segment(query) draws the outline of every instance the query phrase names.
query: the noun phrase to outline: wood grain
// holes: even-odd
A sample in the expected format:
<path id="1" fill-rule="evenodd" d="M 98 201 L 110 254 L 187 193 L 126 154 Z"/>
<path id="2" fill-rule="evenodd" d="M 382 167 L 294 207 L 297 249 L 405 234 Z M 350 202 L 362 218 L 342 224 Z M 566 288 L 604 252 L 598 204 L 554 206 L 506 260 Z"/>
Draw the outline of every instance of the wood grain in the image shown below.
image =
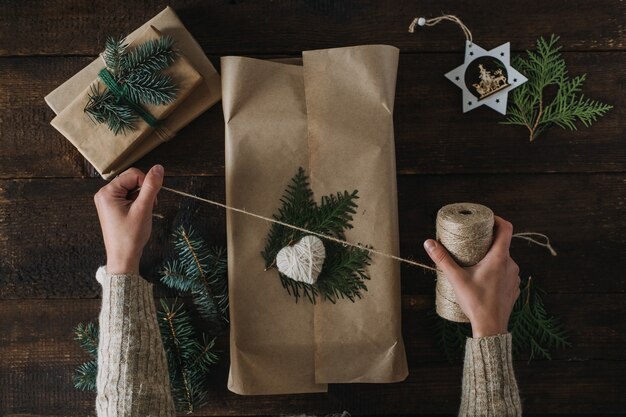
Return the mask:
<path id="1" fill-rule="evenodd" d="M 573 347 L 555 353 L 555 361 L 515 362 L 526 414 L 626 413 L 626 274 L 626 145 L 626 2 L 610 0 L 435 2 L 328 0 L 275 1 L 209 0 L 93 0 L 51 0 L 33 1 L 5 0 L 0 3 L 0 295 L 0 416 L 27 417 L 94 415 L 94 394 L 75 391 L 71 383 L 72 372 L 86 356 L 72 339 L 72 326 L 98 316 L 99 288 L 94 278 L 95 268 L 104 261 L 104 250 L 92 196 L 104 183 L 70 143 L 48 124 L 54 115 L 42 98 L 94 59 L 107 36 L 129 32 L 170 4 L 218 68 L 220 55 L 245 55 L 263 58 L 298 55 L 303 50 L 373 43 L 393 44 L 401 49 L 394 114 L 398 178 L 401 255 L 426 262 L 421 241 L 434 235 L 436 209 L 449 202 L 472 201 L 483 203 L 514 223 L 517 231 L 539 231 L 550 235 L 559 254 L 556 258 L 521 241 L 513 241 L 511 252 L 525 276 L 530 274 L 545 291 L 548 311 L 561 317 L 571 333 Z M 572 132 L 554 128 L 530 144 L 524 128 L 499 125 L 503 118 L 485 107 L 464 115 L 460 112 L 460 92 L 442 76 L 461 62 L 464 42 L 460 29 L 449 22 L 409 34 L 406 27 L 416 14 L 432 17 L 443 12 L 458 14 L 470 28 L 477 43 L 488 50 L 510 40 L 514 52 L 533 48 L 538 35 L 560 34 L 570 75 L 588 74 L 584 93 L 616 107 L 591 128 Z M 229 363 L 223 359 L 212 375 L 209 405 L 195 415 L 322 414 L 347 410 L 356 415 L 456 413 L 460 397 L 461 367 L 447 363 L 433 338 L 427 313 L 432 307 L 434 275 L 402 266 L 403 328 L 411 374 L 404 383 L 381 385 L 332 385 L 328 394 L 248 397 L 236 396 L 225 389 Z M 185 128 L 177 137 L 136 163 L 143 170 L 158 162 L 166 166 L 168 186 L 224 201 L 223 117 L 220 103 Z M 156 283 L 161 262 L 170 255 L 169 236 L 178 224 L 193 225 L 210 243 L 225 244 L 224 210 L 170 194 L 160 193 L 152 236 L 140 265 L 146 278 Z M 173 296 L 158 283 L 154 290 L 158 297 Z M 218 343 L 227 358 L 228 340 L 222 336 Z"/>
<path id="2" fill-rule="evenodd" d="M 70 415 L 93 415 L 93 394 L 79 392 L 72 387 L 71 377 L 77 365 L 88 358 L 72 339 L 72 327 L 79 322 L 91 320 L 98 314 L 100 300 L 1 300 L 0 315 L 4 318 L 0 336 L 0 413 L 8 413 L 66 413 Z M 305 411 L 321 413 L 349 410 L 355 414 L 390 413 L 453 413 L 458 405 L 461 371 L 460 364 L 448 364 L 433 341 L 424 310 L 432 304 L 432 296 L 411 296 L 404 298 L 403 327 L 411 371 L 408 380 L 398 384 L 376 384 L 332 385 L 328 394 L 281 396 L 241 397 L 228 392 L 226 386 L 228 366 L 227 352 L 211 376 L 210 403 L 196 415 L 287 414 Z M 558 312 L 565 317 L 576 347 L 558 353 L 556 361 L 515 362 L 526 412 L 587 412 L 594 411 L 619 412 L 626 404 L 626 400 L 620 394 L 626 387 L 626 377 L 622 374 L 624 334 L 615 335 L 613 326 L 624 327 L 626 316 L 622 308 L 626 295 L 571 295 L 547 296 L 547 302 L 566 309 Z M 584 314 L 580 305 L 594 306 L 594 315 Z M 604 403 L 591 403 L 597 396 L 604 396 Z M 227 349 L 224 337 L 219 347 Z"/>
<path id="3" fill-rule="evenodd" d="M 395 108 L 395 129 L 398 173 L 405 174 L 503 172 L 626 172 L 626 148 L 623 140 L 626 129 L 626 95 L 612 93 L 621 87 L 626 87 L 626 53 L 567 53 L 566 57 L 571 75 L 588 74 L 585 93 L 590 97 L 605 100 L 616 107 L 591 128 L 572 132 L 556 128 L 547 131 L 533 143 L 528 142 L 527 132 L 524 127 L 500 125 L 504 117 L 489 109 L 481 108 L 466 114 L 461 113 L 461 91 L 444 78 L 443 74 L 460 63 L 461 54 L 403 54 L 400 59 Z M 54 116 L 43 100 L 44 96 L 88 63 L 90 58 L 9 58 L 0 60 L 0 91 L 8 92 L 0 100 L 0 178 L 53 177 L 73 177 L 92 176 L 94 171 L 75 149 L 49 123 Z M 159 147 L 136 164 L 139 168 L 146 168 L 157 162 L 164 164 L 171 175 L 224 175 L 223 115 L 220 102 L 180 132 L 175 139 Z M 216 56 L 212 62 L 220 64 Z"/>
<path id="4" fill-rule="evenodd" d="M 435 212 L 449 202 L 474 201 L 488 205 L 497 213 L 513 222 L 518 231 L 539 231 L 549 235 L 559 253 L 557 257 L 550 256 L 544 249 L 529 246 L 524 242 L 514 242 L 512 251 L 524 275 L 531 275 L 550 293 L 592 293 L 625 292 L 626 276 L 618 271 L 626 270 L 626 217 L 623 212 L 626 201 L 626 176 L 621 174 L 570 175 L 562 174 L 538 175 L 466 175 L 400 176 L 398 183 L 401 255 L 427 261 L 422 246 L 423 239 L 434 236 Z M 93 276 L 97 264 L 105 261 L 98 222 L 92 196 L 105 181 L 73 179 L 0 180 L 0 252 L 4 254 L 0 259 L 0 298 L 79 298 L 96 296 L 99 292 Z M 162 191 L 156 211 L 160 217 L 154 219 L 154 231 L 141 264 L 147 279 L 156 280 L 156 273 L 169 246 L 169 236 L 179 223 L 191 224 L 211 242 L 225 244 L 225 217 L 222 209 Z M 222 177 L 166 178 L 165 185 L 224 202 L 224 182 Z M 429 293 L 433 291 L 434 275 L 409 266 L 402 271 L 404 293 Z"/>
<path id="5" fill-rule="evenodd" d="M 512 40 L 514 49 L 532 48 L 538 35 L 560 34 L 567 50 L 625 50 L 626 42 L 624 19 L 626 5 L 622 2 L 607 0 L 588 0 L 463 3 L 447 0 L 427 4 L 389 0 L 366 2 L 351 0 L 288 1 L 264 2 L 254 1 L 144 0 L 138 3 L 118 0 L 84 2 L 79 0 L 47 0 L 43 2 L 4 0 L 0 7 L 0 55 L 95 55 L 100 52 L 105 36 L 130 32 L 170 4 L 208 54 L 290 53 L 303 50 L 370 43 L 386 43 L 398 46 L 405 52 L 426 51 L 432 52 L 462 51 L 465 40 L 460 29 L 450 22 L 412 34 L 407 33 L 408 25 L 416 14 L 432 17 L 445 12 L 459 15 L 472 32 L 478 45 L 491 48 L 500 45 L 505 40 Z"/>

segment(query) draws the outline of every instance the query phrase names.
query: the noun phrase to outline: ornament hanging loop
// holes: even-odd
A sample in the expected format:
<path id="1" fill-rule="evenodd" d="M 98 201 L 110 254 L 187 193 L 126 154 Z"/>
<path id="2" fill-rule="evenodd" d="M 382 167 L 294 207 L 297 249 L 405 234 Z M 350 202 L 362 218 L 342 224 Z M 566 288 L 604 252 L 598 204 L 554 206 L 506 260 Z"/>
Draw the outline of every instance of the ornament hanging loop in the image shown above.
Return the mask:
<path id="1" fill-rule="evenodd" d="M 445 14 L 434 18 L 427 19 L 423 17 L 418 17 L 414 18 L 410 25 L 407 32 L 414 33 L 416 25 L 419 26 L 434 26 L 445 20 L 446 21 L 450 21 L 457 24 L 462 30 L 468 42 L 472 45 L 472 35 L 470 31 L 467 27 L 457 16 Z"/>

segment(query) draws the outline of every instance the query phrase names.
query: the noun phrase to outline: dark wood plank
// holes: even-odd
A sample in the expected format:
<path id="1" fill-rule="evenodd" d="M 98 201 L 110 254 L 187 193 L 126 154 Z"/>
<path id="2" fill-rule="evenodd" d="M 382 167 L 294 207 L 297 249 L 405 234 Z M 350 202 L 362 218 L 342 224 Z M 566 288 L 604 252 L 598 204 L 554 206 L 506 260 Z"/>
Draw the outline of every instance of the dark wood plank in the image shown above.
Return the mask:
<path id="1" fill-rule="evenodd" d="M 489 205 L 495 212 L 512 221 L 519 231 L 539 231 L 550 235 L 559 254 L 553 258 L 543 249 L 515 241 L 511 252 L 521 266 L 523 275 L 532 275 L 541 287 L 552 293 L 588 293 L 625 292 L 626 278 L 622 271 L 626 270 L 626 217 L 622 214 L 626 199 L 626 176 L 618 174 L 574 175 L 546 174 L 542 175 L 488 175 L 400 176 L 398 184 L 401 255 L 427 260 L 421 245 L 424 239 L 433 236 L 436 210 L 447 203 L 462 201 L 475 201 Z M 104 182 L 100 180 L 58 179 L 54 180 L 0 180 L 0 280 L 0 298 L 93 297 L 99 293 L 93 275 L 98 263 L 105 261 L 100 232 L 92 196 Z M 154 219 L 154 231 L 142 263 L 142 270 L 149 279 L 155 280 L 157 270 L 169 245 L 169 235 L 179 222 L 192 223 L 209 241 L 223 244 L 225 240 L 224 210 L 162 191 L 156 211 L 160 217 Z M 224 179 L 220 177 L 166 178 L 167 186 L 224 201 Z M 432 293 L 434 276 L 415 268 L 403 268 L 403 289 L 406 294 Z"/>
<path id="2" fill-rule="evenodd" d="M 71 377 L 75 367 L 87 357 L 72 339 L 72 328 L 75 323 L 92 319 L 98 314 L 100 300 L 1 300 L 0 314 L 3 318 L 0 336 L 0 413 L 7 415 L 25 413 L 36 414 L 93 415 L 93 394 L 79 392 L 72 388 Z M 405 298 L 404 331 L 409 357 L 411 372 L 406 382 L 395 384 L 374 384 L 332 385 L 328 394 L 242 397 L 228 392 L 226 388 L 228 360 L 224 358 L 211 375 L 211 391 L 209 405 L 196 415 L 295 414 L 299 413 L 320 414 L 348 410 L 356 414 L 395 413 L 453 413 L 458 406 L 461 372 L 460 364 L 450 364 L 433 355 L 437 351 L 421 314 L 414 314 L 430 302 L 421 297 Z M 570 356 L 568 360 L 516 362 L 516 369 L 526 412 L 562 413 L 581 412 L 618 412 L 626 408 L 626 400 L 621 394 L 626 388 L 626 361 Z M 612 340 L 606 327 L 611 311 L 620 314 L 612 323 L 614 332 L 624 325 L 624 311 L 618 307 L 624 304 L 624 294 L 603 296 L 561 295 L 549 300 L 569 308 L 578 339 L 572 352 L 598 351 L 597 346 L 587 345 L 609 343 L 602 351 L 615 350 L 623 354 L 623 334 Z M 593 305 L 596 309 L 594 315 L 576 312 L 579 305 Z M 595 330 L 593 324 L 600 321 L 606 324 Z M 593 340 L 599 334 L 601 339 Z"/>
<path id="3" fill-rule="evenodd" d="M 626 53 L 567 53 L 566 57 L 572 75 L 588 73 L 588 81 L 585 89 L 589 96 L 614 104 L 615 108 L 591 128 L 572 132 L 556 128 L 548 131 L 535 142 L 529 144 L 525 127 L 499 125 L 504 118 L 496 112 L 482 108 L 463 115 L 460 106 L 461 92 L 443 77 L 444 73 L 459 63 L 460 54 L 403 54 L 400 60 L 395 111 L 395 129 L 398 172 L 403 174 L 418 173 L 521 172 L 626 172 L 626 148 L 623 143 L 626 126 L 626 95 L 615 94 L 617 86 L 626 84 Z M 89 176 L 93 172 L 81 156 L 49 123 L 55 114 L 45 104 L 43 97 L 89 62 L 88 58 L 0 58 L 0 91 L 7 92 L 0 100 L 0 110 L 3 114 L 0 124 L 0 178 L 31 177 L 72 177 Z M 136 164 L 142 169 L 160 161 L 172 175 L 224 175 L 224 128 L 220 102 L 180 132 L 176 138 L 153 151 Z M 217 65 L 219 61 L 215 56 L 212 61 Z"/>
<path id="4" fill-rule="evenodd" d="M 567 50 L 623 50 L 626 46 L 624 20 L 626 6 L 621 2 L 606 0 L 590 2 L 584 0 L 505 2 L 478 2 L 464 3 L 448 0 L 428 5 L 388 0 L 371 2 L 339 1 L 260 2 L 179 0 L 109 1 L 48 0 L 44 2 L 29 2 L 9 0 L 0 5 L 0 55 L 67 54 L 96 55 L 100 50 L 105 36 L 130 32 L 163 9 L 166 4 L 171 4 L 208 54 L 224 54 L 294 52 L 302 50 L 370 43 L 389 43 L 408 51 L 460 51 L 464 44 L 463 33 L 455 25 L 448 23 L 411 35 L 406 30 L 415 14 L 431 17 L 440 15 L 442 11 L 458 15 L 472 31 L 475 40 L 482 46 L 494 47 L 506 40 L 511 40 L 515 49 L 531 48 L 539 35 L 560 34 Z"/>

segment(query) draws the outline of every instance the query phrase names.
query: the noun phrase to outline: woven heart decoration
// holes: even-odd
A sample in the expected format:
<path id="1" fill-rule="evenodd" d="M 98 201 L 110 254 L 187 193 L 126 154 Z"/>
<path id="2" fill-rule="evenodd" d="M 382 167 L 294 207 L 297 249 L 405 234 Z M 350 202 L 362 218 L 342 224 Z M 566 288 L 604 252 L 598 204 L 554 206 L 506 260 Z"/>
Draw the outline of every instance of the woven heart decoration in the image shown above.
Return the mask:
<path id="1" fill-rule="evenodd" d="M 307 235 L 295 244 L 282 248 L 278 253 L 276 257 L 276 265 L 279 271 L 288 277 L 296 281 L 303 282 L 311 285 L 315 284 L 323 266 L 326 254 L 323 242 L 317 236 Z"/>

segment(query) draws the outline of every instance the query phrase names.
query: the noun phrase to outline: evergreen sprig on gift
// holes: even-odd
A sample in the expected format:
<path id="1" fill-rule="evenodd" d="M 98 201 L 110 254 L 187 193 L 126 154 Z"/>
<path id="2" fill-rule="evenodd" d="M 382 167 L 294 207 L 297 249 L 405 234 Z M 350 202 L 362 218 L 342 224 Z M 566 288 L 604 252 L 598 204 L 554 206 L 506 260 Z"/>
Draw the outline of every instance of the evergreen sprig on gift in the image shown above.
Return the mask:
<path id="1" fill-rule="evenodd" d="M 126 44 L 124 38 L 108 38 L 106 42 L 103 57 L 108 71 L 124 93 L 124 97 L 119 97 L 98 82 L 90 87 L 89 99 L 84 110 L 96 123 L 105 123 L 116 134 L 125 134 L 136 129 L 135 123 L 139 117 L 136 106 L 149 105 L 165 105 L 171 103 L 176 97 L 178 89 L 172 78 L 162 72 L 174 62 L 178 54 L 174 47 L 172 37 L 162 36 L 131 48 Z"/>
<path id="2" fill-rule="evenodd" d="M 537 52 L 527 51 L 527 59 L 517 56 L 512 59 L 512 64 L 527 77 L 528 81 L 512 91 L 509 102 L 505 124 L 525 126 L 529 132 L 530 141 L 536 139 L 544 130 L 553 125 L 572 130 L 577 130 L 576 121 L 588 127 L 609 110 L 614 107 L 586 97 L 581 93 L 582 86 L 586 78 L 585 74 L 572 78 L 568 77 L 565 61 L 561 58 L 560 48 L 557 44 L 559 37 L 552 35 L 548 41 L 542 37 L 537 40 Z M 548 91 L 551 87 L 556 89 L 554 97 L 549 100 Z"/>
<path id="3" fill-rule="evenodd" d="M 162 283 L 184 294 L 189 292 L 202 318 L 217 326 L 228 322 L 228 309 L 227 260 L 225 248 L 207 245 L 203 239 L 196 234 L 192 228 L 186 229 L 181 226 L 173 233 L 173 242 L 176 255 L 175 259 L 166 262 L 160 273 Z"/>
<path id="4" fill-rule="evenodd" d="M 358 197 L 356 190 L 350 193 L 346 191 L 322 197 L 319 205 L 315 202 L 304 168 L 299 168 L 297 174 L 293 177 L 280 201 L 282 204 L 274 218 L 280 221 L 315 232 L 345 240 L 345 230 L 352 228 L 351 222 L 358 206 L 355 201 Z M 328 240 L 324 241 L 326 255 L 322 269 L 314 285 L 294 280 L 278 271 L 283 287 L 298 300 L 302 295 L 314 304 L 318 296 L 333 303 L 342 297 L 353 301 L 362 297 L 362 292 L 368 290 L 365 281 L 369 280 L 366 267 L 370 264 L 370 255 L 367 250 L 347 246 Z M 267 269 L 274 267 L 277 254 L 283 247 L 297 243 L 306 233 L 277 224 L 273 224 L 268 235 L 265 248 L 262 253 Z"/>
<path id="5" fill-rule="evenodd" d="M 509 320 L 508 330 L 512 333 L 513 354 L 517 359 L 527 355 L 529 362 L 535 358 L 551 359 L 550 350 L 561 349 L 571 346 L 567 332 L 558 319 L 547 314 L 541 295 L 546 293 L 536 286 L 530 277 L 520 283 L 521 292 L 515 304 Z M 467 338 L 473 334 L 469 323 L 459 323 L 446 320 L 438 316 L 434 310 L 428 313 L 432 319 L 433 327 L 439 344 L 450 362 L 455 362 L 462 358 Z"/>

